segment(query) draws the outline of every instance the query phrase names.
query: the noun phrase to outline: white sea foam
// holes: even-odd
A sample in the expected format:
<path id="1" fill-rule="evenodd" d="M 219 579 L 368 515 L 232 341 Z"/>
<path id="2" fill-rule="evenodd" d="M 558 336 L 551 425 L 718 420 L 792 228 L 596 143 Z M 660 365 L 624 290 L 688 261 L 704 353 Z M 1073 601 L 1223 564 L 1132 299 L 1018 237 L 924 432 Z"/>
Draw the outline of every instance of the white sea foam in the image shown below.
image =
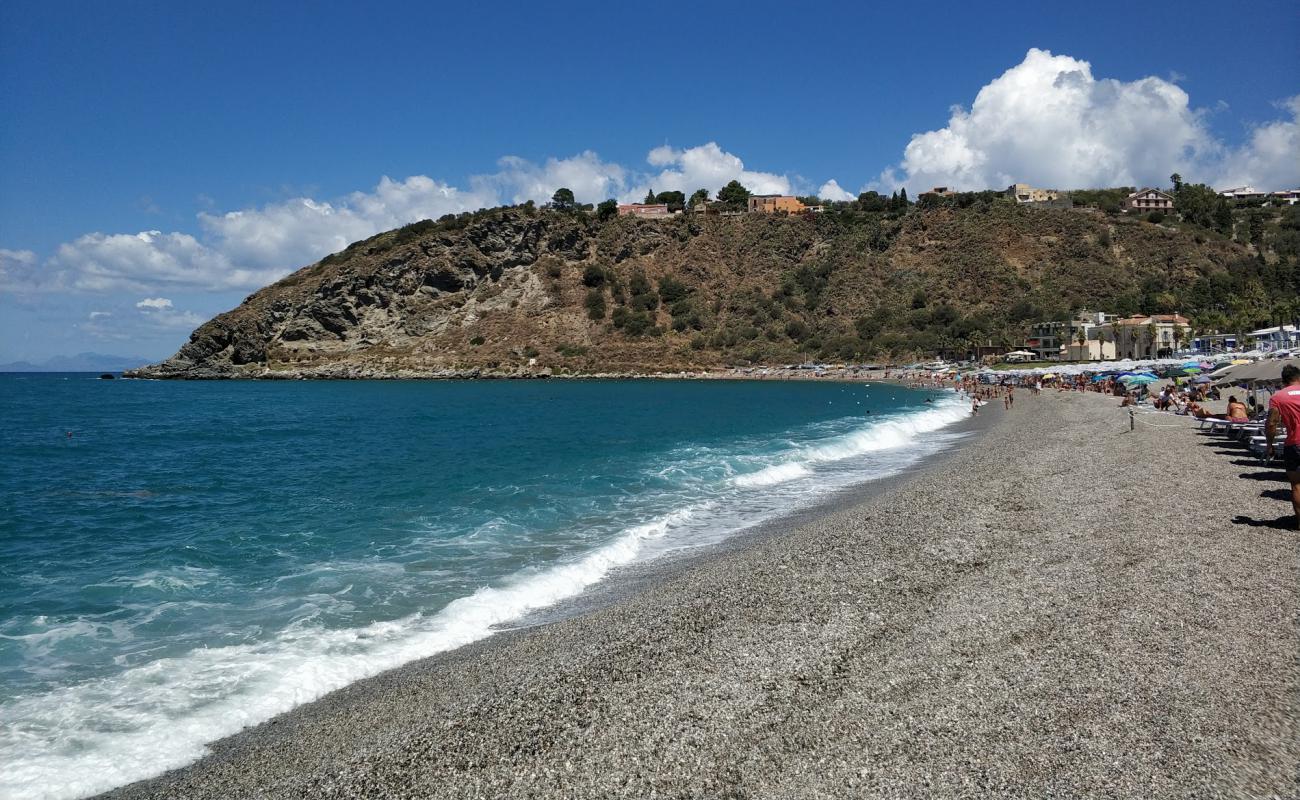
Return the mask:
<path id="1" fill-rule="evenodd" d="M 798 462 L 786 462 L 766 467 L 756 472 L 739 475 L 732 480 L 735 485 L 743 487 L 752 487 L 769 486 L 805 477 L 813 473 L 809 468 Z"/>
<path id="2" fill-rule="evenodd" d="M 796 447 L 782 457 L 782 461 L 767 466 L 757 471 L 738 475 L 731 480 L 736 486 L 745 487 L 771 486 L 810 476 L 817 464 L 844 460 L 875 452 L 916 446 L 923 435 L 933 432 L 966 418 L 969 414 L 969 407 L 958 395 L 944 396 L 930 408 L 917 412 L 881 418 L 822 444 L 801 448 Z"/>
<path id="3" fill-rule="evenodd" d="M 5 725 L 0 732 L 0 798 L 75 798 L 102 791 L 190 763 L 206 753 L 206 744 L 358 680 L 422 657 L 446 651 L 491 635 L 496 626 L 574 596 L 604 578 L 612 569 L 635 561 L 646 542 L 662 536 L 691 517 L 701 506 L 682 508 L 631 529 L 578 560 L 519 575 L 499 588 L 485 587 L 429 616 L 419 614 L 351 629 L 330 630 L 295 625 L 266 643 L 194 650 L 182 657 L 161 659 L 110 677 L 66 687 L 43 695 L 17 698 L 0 706 Z"/>

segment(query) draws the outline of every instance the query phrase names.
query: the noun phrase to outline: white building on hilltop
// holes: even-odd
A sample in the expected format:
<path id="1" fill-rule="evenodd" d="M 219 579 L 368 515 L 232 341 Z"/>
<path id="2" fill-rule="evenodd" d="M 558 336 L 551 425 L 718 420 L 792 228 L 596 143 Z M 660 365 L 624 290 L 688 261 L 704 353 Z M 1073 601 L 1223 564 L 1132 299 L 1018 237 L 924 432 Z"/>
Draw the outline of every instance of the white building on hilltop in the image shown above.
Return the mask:
<path id="1" fill-rule="evenodd" d="M 1223 197 L 1241 200 L 1247 200 L 1264 199 L 1268 196 L 1267 192 L 1260 191 L 1250 186 L 1243 186 L 1219 191 L 1219 195 Z"/>

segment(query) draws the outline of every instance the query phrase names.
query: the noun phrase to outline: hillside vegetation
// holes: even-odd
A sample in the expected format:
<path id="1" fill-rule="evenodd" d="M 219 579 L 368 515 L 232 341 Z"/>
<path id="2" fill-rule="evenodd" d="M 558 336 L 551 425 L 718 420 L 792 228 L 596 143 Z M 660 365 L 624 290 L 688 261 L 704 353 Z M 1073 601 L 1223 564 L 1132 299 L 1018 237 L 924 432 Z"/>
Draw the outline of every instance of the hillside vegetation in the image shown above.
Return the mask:
<path id="1" fill-rule="evenodd" d="M 851 202 L 820 215 L 688 215 L 648 220 L 528 206 L 501 208 L 418 223 L 359 242 L 251 295 L 243 304 L 199 327 L 175 357 L 137 374 L 153 377 L 353 377 L 398 375 L 645 372 L 817 359 L 903 359 L 977 343 L 1018 344 L 1026 322 L 1061 317 L 1083 307 L 1120 313 L 1181 311 L 1197 329 L 1239 330 L 1300 313 L 1300 209 L 1241 209 L 1220 229 L 1172 220 L 1160 224 L 1086 209 L 1050 211 L 977 196 L 971 203 L 867 212 Z"/>

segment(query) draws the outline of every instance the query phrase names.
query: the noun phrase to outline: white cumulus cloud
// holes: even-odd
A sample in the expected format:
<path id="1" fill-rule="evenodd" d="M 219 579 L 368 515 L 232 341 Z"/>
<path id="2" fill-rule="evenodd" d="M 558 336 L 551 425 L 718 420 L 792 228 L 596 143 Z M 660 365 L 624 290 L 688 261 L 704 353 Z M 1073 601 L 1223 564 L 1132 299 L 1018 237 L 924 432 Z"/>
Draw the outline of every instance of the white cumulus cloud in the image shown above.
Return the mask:
<path id="1" fill-rule="evenodd" d="M 742 160 L 737 156 L 724 150 L 714 141 L 703 145 L 679 150 L 665 145 L 651 150 L 646 161 L 653 167 L 661 168 L 660 172 L 642 178 L 641 182 L 624 194 L 624 199 L 641 200 L 649 189 L 656 191 L 682 191 L 688 195 L 697 189 L 704 188 L 714 193 L 732 180 L 737 180 L 755 194 L 788 194 L 792 192 L 792 181 L 788 176 L 746 169 Z"/>
<path id="2" fill-rule="evenodd" d="M 384 175 L 372 192 L 354 192 L 335 204 L 304 197 L 262 207 L 219 214 L 199 213 L 199 220 L 214 248 L 234 264 L 255 267 L 270 267 L 286 272 L 344 248 L 350 243 L 411 222 L 493 205 L 498 202 L 496 195 L 489 192 L 468 192 L 419 174 L 398 182 Z"/>
<path id="3" fill-rule="evenodd" d="M 223 290 L 246 288 L 263 285 L 284 273 L 280 270 L 237 266 L 225 254 L 206 245 L 191 235 L 183 233 L 164 233 L 154 230 L 131 234 L 90 233 L 59 246 L 46 265 L 45 288 L 96 291 L 122 290 L 147 292 L 166 287 Z"/>
<path id="4" fill-rule="evenodd" d="M 32 267 L 36 257 L 0 257 L 0 268 L 8 281 L 23 273 L 25 287 L 99 292 L 119 290 L 149 292 L 167 288 L 214 291 L 257 289 L 350 243 L 411 222 L 498 204 L 497 196 L 492 192 L 464 191 L 425 176 L 412 176 L 399 182 L 384 176 L 372 192 L 355 192 L 334 203 L 303 197 L 255 208 L 219 214 L 203 212 L 198 215 L 203 239 L 187 233 L 151 230 L 133 234 L 90 233 L 59 246 L 39 276 Z"/>
<path id="5" fill-rule="evenodd" d="M 845 190 L 839 185 L 835 179 L 831 179 L 824 183 L 817 192 L 817 196 L 824 200 L 837 201 L 848 201 L 856 199 L 856 196 Z"/>
<path id="6" fill-rule="evenodd" d="M 539 203 L 549 202 L 556 189 L 563 187 L 571 189 L 578 203 L 596 203 L 612 197 L 618 197 L 626 191 L 628 173 L 622 166 L 602 160 L 595 152 L 585 151 L 575 156 L 561 159 L 550 158 L 540 165 L 515 156 L 507 156 L 499 160 L 497 173 L 478 177 L 472 182 L 484 187 L 491 187 L 510 203 L 519 204 L 530 200 Z"/>
<path id="7" fill-rule="evenodd" d="M 883 174 L 880 183 L 889 189 L 903 184 L 914 193 L 940 184 L 968 191 L 1004 187 L 1016 181 L 1061 188 L 1163 184 L 1175 170 L 1191 180 L 1205 172 L 1204 166 L 1218 149 L 1185 91 L 1174 83 L 1154 76 L 1129 82 L 1095 78 L 1089 62 L 1032 48 L 1022 61 L 982 88 L 969 109 L 955 107 L 945 128 L 913 135 L 899 165 Z"/>
<path id="8" fill-rule="evenodd" d="M 1296 95 L 1278 104 L 1290 114 L 1290 119 L 1272 122 L 1254 128 L 1247 142 L 1241 147 L 1229 150 L 1218 171 L 1215 184 L 1219 189 L 1248 185 L 1267 191 L 1300 188 L 1300 95 Z"/>
<path id="9" fill-rule="evenodd" d="M 0 279 L 21 288 L 97 292 L 122 291 L 151 293 L 163 290 L 227 291 L 256 289 L 353 242 L 416 221 L 507 203 L 548 202 L 558 187 L 570 187 L 579 202 L 598 202 L 607 198 L 639 199 L 651 185 L 658 191 L 677 189 L 687 192 L 703 186 L 713 192 L 735 178 L 757 193 L 789 193 L 792 185 L 788 177 L 746 169 L 740 158 L 711 143 L 687 149 L 655 148 L 647 160 L 661 171 L 656 174 L 634 173 L 589 151 L 536 163 L 510 155 L 499 160 L 496 172 L 470 177 L 468 190 L 420 174 L 397 180 L 384 176 L 371 192 L 357 191 L 331 202 L 304 196 L 259 207 L 219 213 L 204 211 L 197 215 L 200 233 L 145 231 L 133 234 L 88 233 L 60 246 L 42 267 L 32 251 L 0 250 Z"/>
<path id="10" fill-rule="evenodd" d="M 170 329 L 191 329 L 203 323 L 205 318 L 191 311 L 176 309 L 169 298 L 157 297 L 155 298 L 145 298 L 135 303 L 135 307 L 141 311 L 141 317 L 147 325 L 157 328 Z"/>

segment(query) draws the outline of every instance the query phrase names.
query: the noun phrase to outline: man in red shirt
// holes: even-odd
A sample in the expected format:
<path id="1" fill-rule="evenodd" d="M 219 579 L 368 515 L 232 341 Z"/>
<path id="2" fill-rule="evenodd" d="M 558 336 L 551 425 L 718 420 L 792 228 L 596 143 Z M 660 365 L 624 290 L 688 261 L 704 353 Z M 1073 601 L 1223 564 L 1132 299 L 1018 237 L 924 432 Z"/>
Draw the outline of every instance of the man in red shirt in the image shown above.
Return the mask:
<path id="1" fill-rule="evenodd" d="M 1291 486 L 1291 498 L 1298 528 L 1300 528 L 1300 367 L 1288 364 L 1281 372 L 1283 388 L 1270 399 L 1270 410 L 1266 426 L 1267 456 L 1271 459 L 1275 455 L 1274 441 L 1280 425 L 1285 425 L 1287 432 L 1282 451 L 1287 478 Z"/>

